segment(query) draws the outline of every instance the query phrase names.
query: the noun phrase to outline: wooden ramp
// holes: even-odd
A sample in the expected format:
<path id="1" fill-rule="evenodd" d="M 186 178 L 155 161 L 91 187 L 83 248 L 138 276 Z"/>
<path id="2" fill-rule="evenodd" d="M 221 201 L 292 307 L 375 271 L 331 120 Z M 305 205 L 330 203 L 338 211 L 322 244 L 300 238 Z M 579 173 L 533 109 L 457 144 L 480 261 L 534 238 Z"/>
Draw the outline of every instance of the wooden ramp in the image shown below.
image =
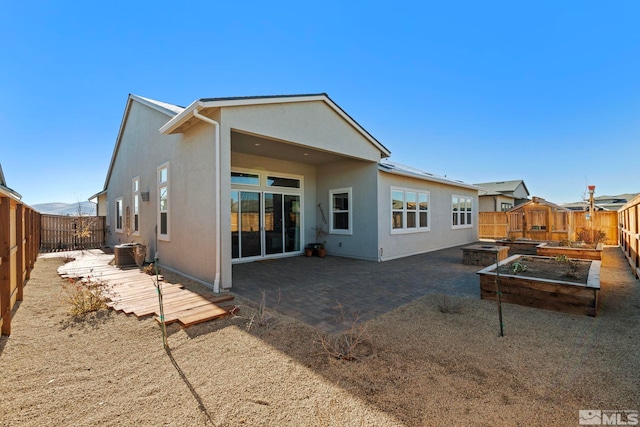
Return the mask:
<path id="1" fill-rule="evenodd" d="M 143 272 L 137 267 L 122 267 L 118 268 L 109 264 L 115 257 L 111 254 L 105 254 L 99 251 L 88 251 L 77 256 L 74 260 L 58 268 L 58 273 L 62 278 L 75 278 L 93 282 L 100 282 L 106 284 L 104 293 L 108 300 L 107 306 L 115 310 L 141 317 L 155 315 L 155 319 L 160 323 L 159 291 L 156 285 L 156 276 L 151 276 Z M 217 304 L 233 300 L 233 295 L 202 295 L 185 289 L 183 285 L 165 282 L 163 277 L 159 276 L 159 286 L 163 294 L 164 319 L 166 324 L 178 322 L 185 327 L 215 319 L 237 311 L 237 307 L 231 305 L 221 306 Z"/>

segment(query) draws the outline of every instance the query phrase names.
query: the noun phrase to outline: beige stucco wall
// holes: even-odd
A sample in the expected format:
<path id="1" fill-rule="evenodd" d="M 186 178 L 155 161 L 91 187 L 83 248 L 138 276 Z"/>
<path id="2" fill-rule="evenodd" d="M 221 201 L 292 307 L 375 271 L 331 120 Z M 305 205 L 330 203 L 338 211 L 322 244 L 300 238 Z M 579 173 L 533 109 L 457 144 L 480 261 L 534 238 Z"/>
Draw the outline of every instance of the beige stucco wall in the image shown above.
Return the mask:
<path id="1" fill-rule="evenodd" d="M 157 130 L 169 120 L 169 116 L 133 101 L 128 115 L 107 189 L 109 212 L 108 219 L 109 225 L 108 244 L 113 245 L 131 242 L 146 244 L 148 249 L 147 258 L 151 260 L 155 252 L 159 254 L 160 264 L 212 284 L 214 275 L 214 223 L 213 202 L 215 178 L 213 167 L 213 127 L 199 122 L 183 134 L 164 136 Z M 149 202 L 140 202 L 140 236 L 115 232 L 115 199 L 123 197 L 123 218 L 127 207 L 132 208 L 132 179 L 139 176 L 140 182 L 140 191 L 150 193 Z M 158 208 L 157 167 L 170 160 L 169 173 L 169 221 L 170 241 L 156 241 L 155 234 Z"/>
<path id="2" fill-rule="evenodd" d="M 480 212 L 488 212 L 501 211 L 501 203 L 510 203 L 514 207 L 515 205 L 513 197 L 503 196 L 480 196 L 479 199 Z"/>
<path id="3" fill-rule="evenodd" d="M 329 164 L 318 166 L 317 181 L 317 202 L 314 207 L 320 202 L 328 223 L 331 212 L 331 203 L 328 191 L 343 188 L 351 188 L 352 204 L 350 208 L 352 216 L 352 235 L 327 233 L 321 241 L 326 244 L 327 254 L 369 260 L 377 260 L 377 238 L 376 233 L 378 217 L 377 190 L 377 163 L 346 159 L 345 160 Z M 315 223 L 308 224 L 311 227 L 322 224 L 318 216 Z M 327 223 L 323 228 L 329 232 L 329 227 Z"/>
<path id="4" fill-rule="evenodd" d="M 320 101 L 308 102 L 227 107 L 222 110 L 222 118 L 225 127 L 236 129 L 323 150 L 346 156 L 373 161 L 380 161 L 380 150 L 376 147 L 325 103 Z"/>
<path id="5" fill-rule="evenodd" d="M 436 250 L 477 241 L 478 237 L 477 213 L 478 203 L 477 190 L 463 188 L 450 185 L 397 175 L 380 171 L 378 190 L 379 222 L 378 220 L 379 247 L 382 251 L 382 261 Z M 425 231 L 401 234 L 391 234 L 391 187 L 396 187 L 419 191 L 429 192 L 430 198 L 430 231 Z M 452 212 L 451 207 L 453 195 L 473 197 L 473 226 L 468 228 L 453 229 L 452 224 Z"/>

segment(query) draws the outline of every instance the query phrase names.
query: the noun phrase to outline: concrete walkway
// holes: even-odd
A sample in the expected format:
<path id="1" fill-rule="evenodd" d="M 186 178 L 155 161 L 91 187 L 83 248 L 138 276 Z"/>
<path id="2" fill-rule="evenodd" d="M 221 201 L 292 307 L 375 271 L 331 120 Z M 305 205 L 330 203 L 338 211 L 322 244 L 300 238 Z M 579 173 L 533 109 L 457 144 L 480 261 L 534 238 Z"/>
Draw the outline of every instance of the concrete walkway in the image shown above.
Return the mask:
<path id="1" fill-rule="evenodd" d="M 340 305 L 346 314 L 359 313 L 362 320 L 367 320 L 398 307 L 426 294 L 437 293 L 467 297 L 479 298 L 479 279 L 475 273 L 483 267 L 462 265 L 462 249 L 465 245 L 381 263 L 329 256 L 325 258 L 301 256 L 233 265 L 233 293 L 259 303 L 262 289 L 266 291 L 266 305 L 311 325 L 327 331 L 337 331 L 345 325 L 340 323 Z"/>

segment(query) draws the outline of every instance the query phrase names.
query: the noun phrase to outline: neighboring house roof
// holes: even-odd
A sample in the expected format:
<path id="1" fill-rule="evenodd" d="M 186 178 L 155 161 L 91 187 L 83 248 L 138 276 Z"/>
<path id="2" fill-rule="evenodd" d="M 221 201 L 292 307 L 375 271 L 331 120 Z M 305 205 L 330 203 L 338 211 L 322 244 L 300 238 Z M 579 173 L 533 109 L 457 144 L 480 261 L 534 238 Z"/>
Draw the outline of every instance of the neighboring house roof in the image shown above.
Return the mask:
<path id="1" fill-rule="evenodd" d="M 522 198 L 515 194 L 515 193 L 521 186 L 526 194 L 526 198 L 530 194 L 523 180 L 510 180 L 508 181 L 490 182 L 473 184 L 476 186 L 481 188 L 479 195 L 484 196 L 507 195 L 516 198 Z"/>
<path id="2" fill-rule="evenodd" d="M 0 165 L 0 192 L 5 194 L 15 199 L 20 200 L 22 197 L 19 193 L 14 190 L 10 188 L 6 185 L 6 181 L 4 175 L 1 164 Z"/>
<path id="3" fill-rule="evenodd" d="M 198 111 L 205 108 L 211 108 L 230 107 L 248 105 L 275 104 L 282 103 L 300 102 L 321 101 L 325 103 L 382 152 L 383 157 L 390 157 L 390 151 L 360 125 L 340 107 L 325 93 L 317 94 L 280 95 L 264 96 L 233 97 L 219 98 L 205 98 L 195 101 L 174 117 L 159 130 L 163 133 L 170 134 L 180 130 L 178 129 L 192 119 L 194 110 Z"/>
<path id="4" fill-rule="evenodd" d="M 596 209 L 603 210 L 609 210 L 616 211 L 639 194 L 639 193 L 626 193 L 621 195 L 611 196 L 606 195 L 594 197 L 594 205 Z M 564 204 L 562 206 L 572 210 L 588 210 L 589 206 L 588 200 L 582 201 Z"/>
<path id="5" fill-rule="evenodd" d="M 446 177 L 440 176 L 411 167 L 390 161 L 386 159 L 382 159 L 379 164 L 379 170 L 389 173 L 416 178 L 423 180 L 441 183 L 475 190 L 479 190 L 477 186 L 460 181 L 451 179 Z"/>
<path id="6" fill-rule="evenodd" d="M 535 196 L 529 201 L 521 204 L 519 204 L 506 212 L 510 212 L 517 211 L 528 205 L 533 204 L 551 207 L 563 211 L 570 211 L 567 208 L 547 201 L 543 198 Z"/>

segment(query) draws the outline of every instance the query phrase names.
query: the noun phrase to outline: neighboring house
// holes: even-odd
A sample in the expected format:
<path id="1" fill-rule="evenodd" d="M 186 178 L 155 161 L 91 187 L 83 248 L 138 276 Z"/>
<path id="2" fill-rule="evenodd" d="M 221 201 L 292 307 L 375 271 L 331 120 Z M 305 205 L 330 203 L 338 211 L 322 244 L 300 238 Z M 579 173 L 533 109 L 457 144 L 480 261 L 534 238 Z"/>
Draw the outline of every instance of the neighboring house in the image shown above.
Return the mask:
<path id="1" fill-rule="evenodd" d="M 0 165 L 0 193 L 1 193 L 7 196 L 11 197 L 16 200 L 21 200 L 22 196 L 14 190 L 13 190 L 7 186 L 4 174 L 2 168 L 1 163 Z"/>
<path id="2" fill-rule="evenodd" d="M 594 210 L 604 210 L 617 211 L 629 201 L 630 201 L 640 193 L 628 193 L 615 196 L 602 196 L 594 197 Z M 586 201 L 563 204 L 562 206 L 570 210 L 585 211 L 589 210 L 589 200 L 584 200 Z"/>
<path id="3" fill-rule="evenodd" d="M 147 245 L 149 261 L 157 251 L 161 266 L 196 279 L 212 287 L 215 292 L 232 286 L 232 264 L 302 254 L 306 245 L 318 241 L 324 243 L 330 255 L 377 261 L 384 261 L 477 241 L 478 188 L 472 185 L 430 174 L 384 160 L 391 153 L 325 94 L 308 95 L 200 99 L 185 108 L 133 95 L 128 98 L 103 190 L 91 198 L 98 200 L 98 214 L 107 217 L 109 245 L 134 242 Z"/>
<path id="4" fill-rule="evenodd" d="M 479 194 L 479 212 L 494 212 L 507 211 L 514 207 L 527 202 L 530 194 L 523 180 L 512 180 L 510 181 L 491 182 L 474 184 L 475 186 L 480 187 Z"/>

